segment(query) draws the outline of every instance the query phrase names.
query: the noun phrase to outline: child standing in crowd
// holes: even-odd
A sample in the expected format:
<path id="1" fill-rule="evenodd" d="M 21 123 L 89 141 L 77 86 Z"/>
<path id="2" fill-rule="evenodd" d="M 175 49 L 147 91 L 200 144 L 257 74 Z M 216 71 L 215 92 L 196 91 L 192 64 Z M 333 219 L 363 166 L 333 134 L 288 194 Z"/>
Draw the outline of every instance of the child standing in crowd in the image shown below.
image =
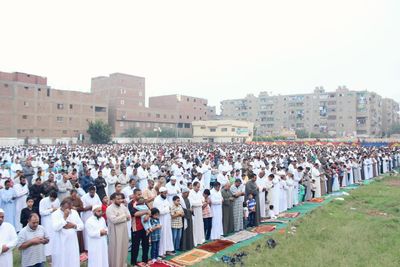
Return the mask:
<path id="1" fill-rule="evenodd" d="M 182 207 L 180 203 L 180 197 L 178 196 L 174 196 L 173 199 L 173 203 L 171 207 L 171 216 L 172 220 L 171 221 L 172 233 L 174 248 L 174 252 L 178 251 L 180 247 L 180 243 L 182 234 L 183 222 L 182 217 L 184 216 L 184 212 Z"/>
<path id="2" fill-rule="evenodd" d="M 209 240 L 210 238 L 212 226 L 212 215 L 210 205 L 210 200 L 209 195 L 210 197 L 210 190 L 206 189 L 205 189 L 203 193 L 203 203 L 202 210 L 204 227 L 205 237 L 206 240 Z"/>
<path id="3" fill-rule="evenodd" d="M 277 217 L 274 211 L 274 206 L 272 205 L 269 206 L 268 217 L 271 219 L 276 219 Z"/>
<path id="4" fill-rule="evenodd" d="M 315 198 L 315 194 L 317 187 L 316 188 L 316 183 L 315 179 L 312 179 L 311 188 L 312 198 Z"/>
<path id="5" fill-rule="evenodd" d="M 249 211 L 247 206 L 247 202 L 243 202 L 243 226 L 245 226 L 246 227 L 248 223 Z"/>
<path id="6" fill-rule="evenodd" d="M 253 227 L 255 226 L 256 208 L 256 201 L 254 198 L 253 194 L 250 193 L 248 196 L 247 205 L 249 213 L 249 218 L 248 227 Z"/>
<path id="7" fill-rule="evenodd" d="M 159 219 L 160 211 L 156 208 L 152 208 L 151 211 L 151 217 L 149 221 L 150 221 L 151 226 L 150 230 L 151 246 L 151 255 L 152 261 L 153 263 L 157 261 L 158 257 L 159 248 L 160 238 L 161 227 Z"/>
<path id="8" fill-rule="evenodd" d="M 145 199 L 142 197 L 137 201 L 136 208 L 139 211 L 145 211 L 149 210 L 148 206 L 145 203 Z M 143 215 L 142 217 L 141 215 L 141 221 L 145 231 L 146 231 L 146 234 L 150 234 L 151 224 L 149 220 L 146 221 L 146 219 L 147 215 Z"/>

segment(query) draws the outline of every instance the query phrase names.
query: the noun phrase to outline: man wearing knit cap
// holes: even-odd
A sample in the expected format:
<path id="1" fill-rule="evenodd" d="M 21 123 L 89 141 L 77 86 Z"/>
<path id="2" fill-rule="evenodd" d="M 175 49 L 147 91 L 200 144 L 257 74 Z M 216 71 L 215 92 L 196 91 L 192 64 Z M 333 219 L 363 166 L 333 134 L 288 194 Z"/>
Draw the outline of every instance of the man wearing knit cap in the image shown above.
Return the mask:
<path id="1" fill-rule="evenodd" d="M 108 267 L 108 255 L 107 236 L 108 232 L 106 223 L 102 215 L 102 205 L 94 205 L 92 208 L 93 215 L 86 221 L 85 227 L 87 231 L 88 239 L 87 237 L 88 245 L 88 267 Z"/>

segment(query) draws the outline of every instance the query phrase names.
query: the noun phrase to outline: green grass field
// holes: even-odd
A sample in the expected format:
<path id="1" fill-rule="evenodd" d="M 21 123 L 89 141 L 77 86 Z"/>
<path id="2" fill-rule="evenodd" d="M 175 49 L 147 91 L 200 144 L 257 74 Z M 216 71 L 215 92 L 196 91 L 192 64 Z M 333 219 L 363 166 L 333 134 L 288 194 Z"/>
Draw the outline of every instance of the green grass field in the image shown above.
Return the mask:
<path id="1" fill-rule="evenodd" d="M 349 191 L 350 195 L 345 197 L 345 201 L 333 201 L 313 211 L 289 225 L 284 234 L 278 233 L 267 236 L 236 252 L 244 251 L 248 254 L 242 266 L 333 266 L 363 266 L 400 266 L 400 176 L 395 177 L 391 176 L 361 187 L 355 190 Z M 228 266 L 210 257 L 196 266 Z M 266 240 L 272 237 L 279 243 L 273 250 L 266 247 Z M 288 233 L 292 225 L 297 227 L 295 234 Z M 261 249 L 256 249 L 257 245 L 261 245 Z"/>

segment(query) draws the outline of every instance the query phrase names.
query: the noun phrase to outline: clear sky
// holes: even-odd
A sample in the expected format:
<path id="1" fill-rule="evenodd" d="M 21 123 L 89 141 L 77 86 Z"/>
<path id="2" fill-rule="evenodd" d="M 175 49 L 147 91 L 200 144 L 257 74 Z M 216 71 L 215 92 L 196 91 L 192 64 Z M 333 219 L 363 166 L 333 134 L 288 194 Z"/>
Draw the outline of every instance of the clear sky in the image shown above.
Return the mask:
<path id="1" fill-rule="evenodd" d="M 271 92 L 275 94 L 306 93 L 321 85 L 328 90 L 334 90 L 340 85 L 346 85 L 349 89 L 374 91 L 384 96 L 400 100 L 400 0 L 356 0 L 230 1 L 215 0 L 189 1 L 88 1 L 13 1 L 3 0 L 0 4 L 0 71 L 17 71 L 46 76 L 52 88 L 89 91 L 91 77 L 120 72 L 146 77 L 146 96 L 178 93 L 208 98 L 210 104 L 219 107 L 221 99 L 242 98 L 248 93 Z"/>

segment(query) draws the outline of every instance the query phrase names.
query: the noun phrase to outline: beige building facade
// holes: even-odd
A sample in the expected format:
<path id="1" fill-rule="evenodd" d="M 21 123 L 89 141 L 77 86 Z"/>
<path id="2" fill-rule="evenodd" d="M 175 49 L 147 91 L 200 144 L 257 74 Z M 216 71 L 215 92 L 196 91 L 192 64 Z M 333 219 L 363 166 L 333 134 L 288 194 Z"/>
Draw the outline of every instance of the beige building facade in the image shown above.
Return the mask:
<path id="1" fill-rule="evenodd" d="M 254 124 L 251 122 L 242 121 L 238 120 L 209 120 L 207 121 L 196 121 L 192 123 L 193 127 L 193 138 L 195 142 L 212 142 L 223 143 L 227 142 L 240 143 L 252 141 L 253 135 L 253 130 Z"/>
<path id="2" fill-rule="evenodd" d="M 17 72 L 13 73 L 0 72 L 0 137 L 34 138 L 78 138 L 80 134 L 86 135 L 86 131 L 88 127 L 88 123 L 97 119 L 107 121 L 108 115 L 108 110 L 106 100 L 104 97 L 82 92 L 55 89 L 50 87 L 47 83 L 47 78 L 35 75 Z"/>
<path id="3" fill-rule="evenodd" d="M 221 102 L 221 117 L 224 119 L 235 119 L 254 122 L 255 126 L 255 135 L 278 135 L 285 130 L 304 130 L 309 133 L 319 134 L 324 136 L 345 137 L 349 136 L 358 137 L 380 137 L 384 135 L 388 128 L 399 121 L 398 103 L 391 99 L 382 99 L 382 97 L 374 92 L 349 90 L 345 86 L 341 86 L 332 92 L 327 92 L 321 87 L 315 88 L 314 92 L 310 94 L 280 95 L 270 95 L 265 92 L 261 92 L 257 98 L 253 95 L 249 95 L 242 99 L 225 100 Z"/>

